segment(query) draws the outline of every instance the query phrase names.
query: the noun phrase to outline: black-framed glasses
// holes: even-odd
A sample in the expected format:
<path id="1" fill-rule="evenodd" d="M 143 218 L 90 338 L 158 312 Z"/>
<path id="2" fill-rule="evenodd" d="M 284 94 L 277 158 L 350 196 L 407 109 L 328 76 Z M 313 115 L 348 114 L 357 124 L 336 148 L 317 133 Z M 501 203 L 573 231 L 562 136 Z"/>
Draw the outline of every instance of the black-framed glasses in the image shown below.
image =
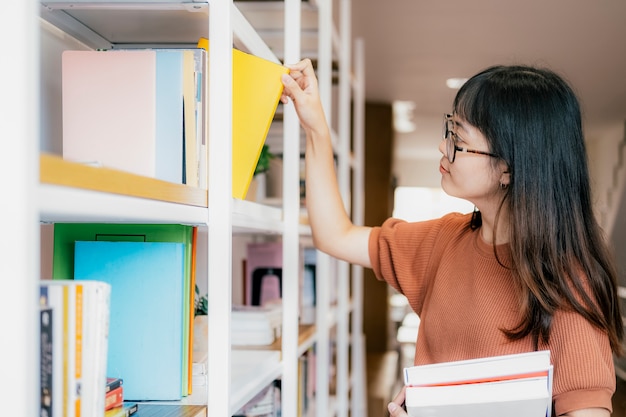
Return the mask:
<path id="1" fill-rule="evenodd" d="M 495 154 L 488 152 L 477 150 L 460 147 L 456 145 L 458 137 L 454 130 L 454 121 L 452 118 L 452 114 L 444 114 L 443 127 L 443 138 L 446 142 L 446 149 L 447 157 L 450 163 L 455 162 L 456 152 L 461 152 L 478 154 L 498 158 L 499 156 Z"/>

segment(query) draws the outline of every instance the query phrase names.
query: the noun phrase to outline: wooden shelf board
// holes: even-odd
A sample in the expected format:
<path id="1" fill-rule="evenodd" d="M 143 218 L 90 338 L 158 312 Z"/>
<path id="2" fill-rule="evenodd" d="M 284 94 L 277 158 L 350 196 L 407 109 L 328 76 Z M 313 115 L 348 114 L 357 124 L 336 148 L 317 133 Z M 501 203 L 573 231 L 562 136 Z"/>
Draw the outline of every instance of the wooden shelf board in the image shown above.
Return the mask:
<path id="1" fill-rule="evenodd" d="M 188 186 L 181 184 L 177 184 L 107 168 L 90 166 L 66 161 L 57 156 L 42 154 L 40 158 L 40 182 L 43 183 L 129 196 L 202 207 L 208 207 L 208 194 L 206 190 Z"/>
<path id="2" fill-rule="evenodd" d="M 174 405 L 150 404 L 138 402 L 138 407 L 137 412 L 133 415 L 136 417 L 203 417 L 207 416 L 207 411 L 206 406 L 194 405 Z"/>

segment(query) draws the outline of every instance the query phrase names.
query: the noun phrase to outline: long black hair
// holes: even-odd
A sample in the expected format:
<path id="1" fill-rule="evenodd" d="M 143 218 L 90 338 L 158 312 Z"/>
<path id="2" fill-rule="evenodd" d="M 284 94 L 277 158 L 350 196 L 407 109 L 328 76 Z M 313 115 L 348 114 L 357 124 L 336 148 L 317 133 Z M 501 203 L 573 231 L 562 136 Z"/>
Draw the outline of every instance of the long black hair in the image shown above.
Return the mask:
<path id="1" fill-rule="evenodd" d="M 620 354 L 623 329 L 617 294 L 617 276 L 611 252 L 593 213 L 588 169 L 579 102 L 571 86 L 551 70 L 524 66 L 494 66 L 472 77 L 459 91 L 454 102 L 454 112 L 482 132 L 486 138 L 490 151 L 498 155 L 508 165 L 511 179 L 504 195 L 501 208 L 505 205 L 510 234 L 509 239 L 512 255 L 511 267 L 521 289 L 523 320 L 517 327 L 503 330 L 511 340 L 533 335 L 536 347 L 540 340 L 548 344 L 553 315 L 558 308 L 573 309 L 594 325 L 607 332 L 613 352 Z"/>

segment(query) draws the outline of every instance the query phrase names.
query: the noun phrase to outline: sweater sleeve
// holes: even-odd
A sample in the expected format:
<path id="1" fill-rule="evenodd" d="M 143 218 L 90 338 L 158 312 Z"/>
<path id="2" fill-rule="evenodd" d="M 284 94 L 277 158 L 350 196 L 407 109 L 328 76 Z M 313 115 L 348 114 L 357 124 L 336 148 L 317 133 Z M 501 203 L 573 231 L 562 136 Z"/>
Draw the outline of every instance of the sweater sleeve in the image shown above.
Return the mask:
<path id="1" fill-rule="evenodd" d="M 612 412 L 612 396 L 615 390 L 615 373 L 610 345 L 606 333 L 591 324 L 579 314 L 571 311 L 558 311 L 554 318 L 550 341 L 550 347 L 554 370 L 553 397 L 555 404 L 555 412 L 559 415 L 575 410 L 589 408 L 604 408 Z"/>
<path id="2" fill-rule="evenodd" d="M 429 277 L 433 277 L 447 243 L 469 222 L 467 216 L 457 213 L 453 213 L 437 219 L 421 222 L 414 222 L 410 223 L 399 219 L 391 218 L 384 222 L 382 226 L 373 228 L 370 234 L 369 245 L 369 255 L 373 270 L 377 279 L 385 281 L 399 292 L 405 295 L 410 302 L 413 310 L 420 314 Z"/>

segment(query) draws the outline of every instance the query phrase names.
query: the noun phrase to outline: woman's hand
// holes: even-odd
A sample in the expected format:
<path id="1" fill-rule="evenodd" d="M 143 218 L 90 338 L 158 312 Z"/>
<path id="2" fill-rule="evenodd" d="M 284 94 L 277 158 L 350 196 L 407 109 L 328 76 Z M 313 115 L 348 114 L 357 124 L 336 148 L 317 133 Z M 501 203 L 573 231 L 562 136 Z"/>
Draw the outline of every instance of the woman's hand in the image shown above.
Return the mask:
<path id="1" fill-rule="evenodd" d="M 405 401 L 405 391 L 406 387 L 403 388 L 396 396 L 393 401 L 389 403 L 387 407 L 391 417 L 408 417 L 408 413 L 404 410 L 403 405 Z"/>
<path id="2" fill-rule="evenodd" d="M 390 417 L 409 417 L 406 411 L 400 406 L 393 402 L 392 402 L 388 404 L 388 409 Z"/>
<path id="3" fill-rule="evenodd" d="M 318 82 L 310 59 L 305 59 L 296 64 L 287 66 L 290 70 L 289 74 L 282 77 L 284 87 L 281 101 L 285 103 L 292 100 L 306 136 L 305 164 L 306 176 L 306 204 L 314 243 L 316 248 L 332 256 L 353 264 L 357 264 L 367 268 L 371 267 L 368 249 L 370 227 L 355 226 L 347 214 L 338 188 L 333 148 L 331 140 L 330 130 L 327 124 L 318 89 Z"/>
<path id="4" fill-rule="evenodd" d="M 328 129 L 324 113 L 319 94 L 317 78 L 310 59 L 305 59 L 293 65 L 286 65 L 290 70 L 290 74 L 281 76 L 284 87 L 281 102 L 286 104 L 290 98 L 293 102 L 301 124 L 305 131 L 318 133 L 327 134 Z"/>

